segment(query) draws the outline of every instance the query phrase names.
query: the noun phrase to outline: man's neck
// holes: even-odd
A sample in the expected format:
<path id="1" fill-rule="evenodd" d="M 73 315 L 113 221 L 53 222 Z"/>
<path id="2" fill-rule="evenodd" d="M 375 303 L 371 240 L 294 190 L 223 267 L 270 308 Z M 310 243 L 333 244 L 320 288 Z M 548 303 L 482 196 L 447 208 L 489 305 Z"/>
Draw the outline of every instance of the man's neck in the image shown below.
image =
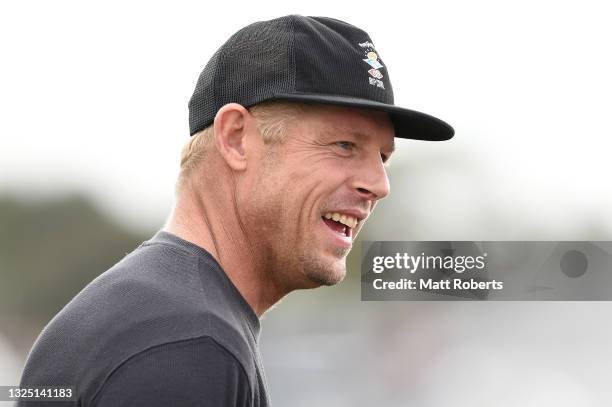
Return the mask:
<path id="1" fill-rule="evenodd" d="M 181 193 L 177 199 L 176 205 L 166 224 L 163 229 L 204 249 L 212 255 L 241 294 L 259 318 L 288 292 L 276 283 L 270 270 L 266 270 L 266 265 L 261 257 L 261 253 L 257 253 L 241 233 L 236 217 L 227 206 L 222 209 L 204 199 L 200 199 L 192 193 Z"/>

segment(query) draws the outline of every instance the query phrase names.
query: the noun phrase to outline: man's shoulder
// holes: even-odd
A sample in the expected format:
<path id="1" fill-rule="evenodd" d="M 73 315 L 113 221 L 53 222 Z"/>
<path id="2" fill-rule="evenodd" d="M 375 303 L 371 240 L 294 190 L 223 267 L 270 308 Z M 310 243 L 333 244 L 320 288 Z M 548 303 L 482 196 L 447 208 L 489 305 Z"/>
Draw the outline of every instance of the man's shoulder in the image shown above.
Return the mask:
<path id="1" fill-rule="evenodd" d="M 62 309 L 45 328 L 36 342 L 29 356 L 23 376 L 26 385 L 43 380 L 48 385 L 71 383 L 87 389 L 88 396 L 116 368 L 131 358 L 149 350 L 200 338 L 209 338 L 233 355 L 249 372 L 253 370 L 248 342 L 243 331 L 230 314 L 219 311 L 218 298 L 211 299 L 204 288 L 202 272 L 213 272 L 201 265 L 201 258 L 195 254 L 170 244 L 147 241 L 89 284 Z"/>

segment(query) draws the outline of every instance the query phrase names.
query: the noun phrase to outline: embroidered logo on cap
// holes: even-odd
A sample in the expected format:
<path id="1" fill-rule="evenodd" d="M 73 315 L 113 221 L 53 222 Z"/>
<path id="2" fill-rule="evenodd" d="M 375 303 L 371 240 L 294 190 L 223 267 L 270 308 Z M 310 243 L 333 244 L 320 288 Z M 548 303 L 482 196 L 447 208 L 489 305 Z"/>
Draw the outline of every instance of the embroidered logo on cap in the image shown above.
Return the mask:
<path id="1" fill-rule="evenodd" d="M 382 79 L 383 77 L 382 73 L 379 70 L 375 69 L 370 69 L 368 72 L 371 76 L 377 79 Z"/>
<path id="2" fill-rule="evenodd" d="M 369 84 L 372 85 L 376 86 L 380 88 L 385 89 L 384 84 L 382 81 L 371 77 L 369 77 Z"/>
<path id="3" fill-rule="evenodd" d="M 363 55 L 367 58 L 361 59 L 365 62 L 372 68 L 367 71 L 371 76 L 369 79 L 369 84 L 375 86 L 379 88 L 385 89 L 384 84 L 380 79 L 383 79 L 383 74 L 378 70 L 384 66 L 378 61 L 378 56 L 375 50 L 374 44 L 369 41 L 357 44 L 364 49 L 365 55 Z"/>
<path id="4" fill-rule="evenodd" d="M 378 69 L 383 67 L 384 66 L 377 61 L 378 57 L 376 53 L 374 52 L 368 52 L 366 56 L 367 56 L 367 58 L 362 60 L 367 63 L 375 69 Z"/>

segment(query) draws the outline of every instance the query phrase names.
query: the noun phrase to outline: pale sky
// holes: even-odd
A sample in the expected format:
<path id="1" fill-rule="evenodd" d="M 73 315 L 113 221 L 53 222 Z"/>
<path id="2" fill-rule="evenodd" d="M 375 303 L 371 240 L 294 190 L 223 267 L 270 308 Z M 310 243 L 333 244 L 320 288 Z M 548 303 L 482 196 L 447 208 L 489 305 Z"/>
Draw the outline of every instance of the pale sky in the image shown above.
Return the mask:
<path id="1" fill-rule="evenodd" d="M 117 218 L 139 225 L 159 224 L 171 207 L 180 149 L 188 139 L 187 103 L 201 70 L 214 51 L 234 32 L 248 23 L 294 13 L 335 17 L 365 29 L 372 38 L 392 80 L 397 105 L 436 115 L 454 126 L 457 136 L 449 143 L 401 141 L 391 171 L 428 168 L 423 178 L 411 181 L 414 191 L 392 183 L 392 196 L 422 201 L 424 215 L 434 207 L 453 235 L 470 240 L 470 231 L 487 229 L 477 212 L 487 205 L 503 209 L 508 225 L 542 218 L 551 226 L 552 238 L 571 239 L 571 233 L 583 222 L 599 223 L 612 232 L 612 202 L 609 115 L 612 91 L 612 57 L 608 49 L 612 31 L 605 2 L 515 1 L 330 2 L 317 0 L 305 2 L 164 2 L 108 1 L 100 3 L 61 1 L 2 2 L 0 10 L 0 189 L 32 194 L 54 194 L 68 190 L 84 190 Z M 521 227 L 513 237 L 520 239 Z"/>

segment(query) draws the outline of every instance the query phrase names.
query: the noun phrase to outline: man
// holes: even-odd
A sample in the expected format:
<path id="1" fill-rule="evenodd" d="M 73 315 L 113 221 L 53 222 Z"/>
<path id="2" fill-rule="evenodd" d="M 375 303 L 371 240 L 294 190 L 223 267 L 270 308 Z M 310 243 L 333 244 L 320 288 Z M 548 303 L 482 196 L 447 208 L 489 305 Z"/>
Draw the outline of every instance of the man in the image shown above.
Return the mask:
<path id="1" fill-rule="evenodd" d="M 394 150 L 394 137 L 434 140 L 450 139 L 454 131 L 446 123 L 427 115 L 394 106 L 389 75 L 369 36 L 363 30 L 336 19 L 293 16 L 252 24 L 235 33 L 215 54 L 202 72 L 189 104 L 191 140 L 183 149 L 176 204 L 164 228 L 79 293 L 45 328 L 28 357 L 21 386 L 75 386 L 78 406 L 269 406 L 268 392 L 258 348 L 259 316 L 292 290 L 337 284 L 346 275 L 345 259 L 355 237 L 378 201 L 390 193 L 385 164 Z"/>

